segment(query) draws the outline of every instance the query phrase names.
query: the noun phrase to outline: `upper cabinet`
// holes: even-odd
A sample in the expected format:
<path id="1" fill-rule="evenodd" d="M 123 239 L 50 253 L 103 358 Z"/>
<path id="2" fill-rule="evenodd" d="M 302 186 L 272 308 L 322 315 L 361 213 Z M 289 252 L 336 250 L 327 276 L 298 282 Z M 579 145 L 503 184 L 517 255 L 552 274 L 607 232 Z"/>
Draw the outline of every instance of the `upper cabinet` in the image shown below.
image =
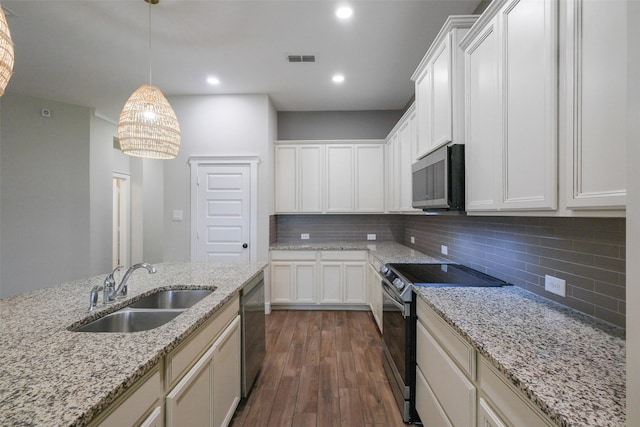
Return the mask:
<path id="1" fill-rule="evenodd" d="M 494 2 L 463 40 L 461 46 L 465 49 L 466 129 L 466 149 L 467 211 L 547 210 L 557 210 L 557 84 L 558 80 L 557 49 L 557 15 L 558 3 L 554 0 L 507 0 Z"/>
<path id="2" fill-rule="evenodd" d="M 412 209 L 412 178 L 411 167 L 415 160 L 415 156 L 417 144 L 417 120 L 415 104 L 412 104 L 386 138 L 387 192 L 387 210 L 390 212 L 412 212 L 416 213 L 422 210 Z"/>
<path id="3" fill-rule="evenodd" d="M 461 41 L 465 62 L 466 155 L 467 211 L 471 213 L 501 213 L 574 216 L 623 216 L 625 207 L 626 183 L 624 162 L 626 139 L 626 17 L 627 3 L 604 0 L 495 0 Z"/>
<path id="4" fill-rule="evenodd" d="M 313 141 L 275 142 L 275 213 L 384 213 L 384 148 L 383 141 Z"/>
<path id="5" fill-rule="evenodd" d="M 478 18 L 477 16 L 450 16 L 439 33 L 431 47 L 422 60 L 411 79 L 415 82 L 417 124 L 417 142 L 414 156 L 414 160 L 422 157 L 434 149 L 449 142 L 464 143 L 464 85 L 463 81 L 464 71 L 464 63 L 463 52 L 458 46 L 461 39 Z"/>
<path id="6" fill-rule="evenodd" d="M 627 2 L 604 0 L 568 0 L 563 3 L 561 26 L 566 42 L 561 48 L 561 71 L 565 77 L 565 89 L 561 97 L 561 130 L 566 158 L 565 191 L 567 208 L 572 210 L 625 208 L 626 202 L 626 164 L 627 78 Z"/>

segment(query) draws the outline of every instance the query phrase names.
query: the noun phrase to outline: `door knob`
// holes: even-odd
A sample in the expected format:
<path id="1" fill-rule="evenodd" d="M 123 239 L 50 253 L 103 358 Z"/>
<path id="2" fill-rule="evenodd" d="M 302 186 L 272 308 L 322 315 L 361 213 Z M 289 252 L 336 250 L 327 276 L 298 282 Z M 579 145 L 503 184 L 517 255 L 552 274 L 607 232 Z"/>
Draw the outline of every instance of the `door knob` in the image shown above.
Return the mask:
<path id="1" fill-rule="evenodd" d="M 248 248 L 248 244 L 247 243 L 243 243 L 242 246 L 242 248 L 246 248 L 244 249 Z"/>

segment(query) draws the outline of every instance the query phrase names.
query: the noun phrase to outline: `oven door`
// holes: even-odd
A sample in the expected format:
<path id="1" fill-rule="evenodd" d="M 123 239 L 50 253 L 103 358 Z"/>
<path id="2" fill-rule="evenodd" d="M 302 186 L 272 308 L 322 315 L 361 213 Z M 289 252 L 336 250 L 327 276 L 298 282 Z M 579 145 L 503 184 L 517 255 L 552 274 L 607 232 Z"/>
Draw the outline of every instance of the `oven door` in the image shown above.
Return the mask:
<path id="1" fill-rule="evenodd" d="M 386 281 L 382 281 L 383 307 L 383 364 L 396 401 L 405 422 L 410 422 L 412 417 L 411 404 L 411 384 L 416 380 L 411 378 L 408 368 L 410 368 L 410 358 L 412 341 L 411 334 L 411 303 L 401 301 L 392 288 Z"/>

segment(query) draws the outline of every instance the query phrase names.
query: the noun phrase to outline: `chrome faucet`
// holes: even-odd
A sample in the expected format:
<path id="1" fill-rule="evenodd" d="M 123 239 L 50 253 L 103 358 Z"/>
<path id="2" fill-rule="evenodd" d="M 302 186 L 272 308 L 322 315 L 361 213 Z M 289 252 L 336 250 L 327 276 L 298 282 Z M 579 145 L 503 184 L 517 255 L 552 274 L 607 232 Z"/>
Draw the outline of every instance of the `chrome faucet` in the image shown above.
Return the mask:
<path id="1" fill-rule="evenodd" d="M 90 303 L 89 310 L 87 311 L 92 312 L 96 307 L 98 302 L 98 298 L 99 292 L 103 290 L 103 286 L 95 286 L 91 289 L 90 298 Z"/>
<path id="2" fill-rule="evenodd" d="M 157 271 L 153 265 L 146 263 L 140 263 L 132 266 L 127 270 L 120 283 L 117 288 L 114 292 L 114 296 L 126 296 L 128 292 L 127 282 L 132 273 L 137 269 L 141 268 L 145 268 L 148 272 L 150 274 L 156 273 Z"/>
<path id="3" fill-rule="evenodd" d="M 116 282 L 114 277 L 114 273 L 118 271 L 124 266 L 119 265 L 104 279 L 103 294 L 103 300 L 104 304 L 109 304 L 115 301 L 116 297 Z"/>

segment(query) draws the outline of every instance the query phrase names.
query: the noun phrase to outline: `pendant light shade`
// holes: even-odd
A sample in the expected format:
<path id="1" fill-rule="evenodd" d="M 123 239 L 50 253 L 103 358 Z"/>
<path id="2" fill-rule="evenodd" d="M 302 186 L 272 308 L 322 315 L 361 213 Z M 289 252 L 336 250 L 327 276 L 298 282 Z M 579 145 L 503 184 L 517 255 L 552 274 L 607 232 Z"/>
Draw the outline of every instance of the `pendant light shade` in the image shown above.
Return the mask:
<path id="1" fill-rule="evenodd" d="M 149 4 L 148 36 L 149 40 L 149 85 L 143 84 L 130 96 L 121 112 L 118 125 L 118 135 L 121 151 L 129 155 L 157 159 L 173 159 L 177 157 L 181 142 L 181 132 L 175 113 L 160 89 L 151 85 L 151 4 L 157 4 L 160 0 L 143 0 Z"/>
<path id="2" fill-rule="evenodd" d="M 7 85 L 13 73 L 14 57 L 14 48 L 6 18 L 4 12 L 0 6 L 0 97 L 4 94 Z"/>
<path id="3" fill-rule="evenodd" d="M 181 144 L 181 131 L 175 114 L 169 103 L 160 90 L 156 87 L 145 84 L 139 87 L 130 97 L 126 103 L 120 115 L 118 127 L 118 136 L 121 149 L 124 153 L 134 156 L 158 159 L 171 159 L 176 158 Z"/>

